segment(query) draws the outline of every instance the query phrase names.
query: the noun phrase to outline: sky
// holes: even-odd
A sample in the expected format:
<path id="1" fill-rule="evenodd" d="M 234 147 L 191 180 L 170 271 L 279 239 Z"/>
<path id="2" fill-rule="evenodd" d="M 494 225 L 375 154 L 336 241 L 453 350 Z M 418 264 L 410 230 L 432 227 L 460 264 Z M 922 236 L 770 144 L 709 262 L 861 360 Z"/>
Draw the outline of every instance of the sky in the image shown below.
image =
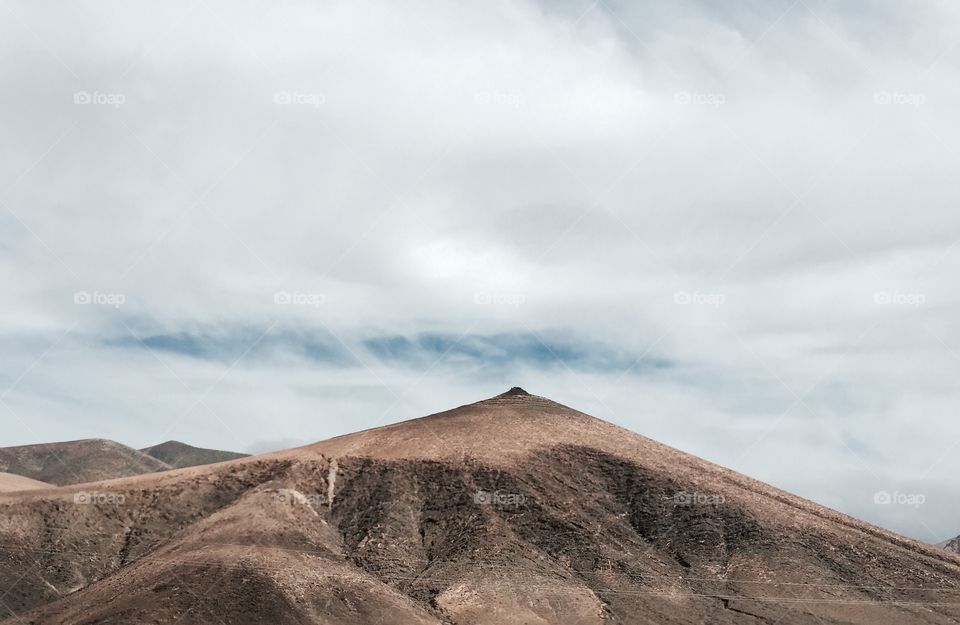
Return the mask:
<path id="1" fill-rule="evenodd" d="M 99 437 L 141 447 L 170 439 L 249 453 L 284 448 L 478 401 L 516 385 L 873 523 L 931 543 L 958 535 L 960 296 L 954 286 L 960 263 L 960 127 L 960 6 L 950 2 L 768 0 L 737 3 L 495 0 L 480 3 L 184 1 L 43 3 L 1 0 L 0 19 L 0 446 Z"/>

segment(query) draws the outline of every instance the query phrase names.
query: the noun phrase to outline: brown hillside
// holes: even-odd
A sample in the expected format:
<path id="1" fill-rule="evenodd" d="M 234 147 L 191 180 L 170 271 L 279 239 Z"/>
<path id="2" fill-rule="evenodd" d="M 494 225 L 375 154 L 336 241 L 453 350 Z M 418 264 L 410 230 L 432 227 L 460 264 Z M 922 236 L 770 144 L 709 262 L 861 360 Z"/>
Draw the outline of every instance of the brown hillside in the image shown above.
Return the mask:
<path id="1" fill-rule="evenodd" d="M 11 492 L 52 488 L 53 485 L 19 475 L 7 473 L 0 473 L 0 492 Z"/>
<path id="2" fill-rule="evenodd" d="M 168 441 L 154 446 L 142 449 L 140 451 L 174 468 L 182 468 L 222 462 L 247 457 L 248 454 L 194 447 L 178 441 Z"/>
<path id="3" fill-rule="evenodd" d="M 960 558 L 946 551 L 886 532 L 517 388 L 504 395 L 425 418 L 345 436 L 306 447 L 219 464 L 36 493 L 0 495 L 0 586 L 13 588 L 2 601 L 16 614 L 3 624 L 175 623 L 422 624 L 555 625 L 741 623 L 881 624 L 956 623 L 960 617 Z"/>
<path id="4" fill-rule="evenodd" d="M 136 475 L 166 470 L 171 466 L 137 450 L 113 441 L 100 439 L 87 439 L 74 441 L 0 448 L 0 470 L 56 485 L 68 485 Z"/>

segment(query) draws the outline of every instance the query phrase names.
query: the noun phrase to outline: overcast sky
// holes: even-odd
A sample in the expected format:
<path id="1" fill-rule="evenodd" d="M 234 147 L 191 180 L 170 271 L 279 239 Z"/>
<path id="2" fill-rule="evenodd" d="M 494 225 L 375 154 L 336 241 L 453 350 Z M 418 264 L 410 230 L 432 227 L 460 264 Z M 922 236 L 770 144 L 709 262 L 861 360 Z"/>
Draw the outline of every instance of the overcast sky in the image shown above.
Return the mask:
<path id="1" fill-rule="evenodd" d="M 517 385 L 872 522 L 932 542 L 959 534 L 960 461 L 959 186 L 960 6 L 951 2 L 838 3 L 810 0 L 631 2 L 566 0 L 464 3 L 398 2 L 1 2 L 0 25 L 0 446 L 102 436 L 140 447 L 170 439 L 245 452 L 282 448 L 470 403 Z M 879 491 L 925 497 L 923 505 L 873 503 Z"/>

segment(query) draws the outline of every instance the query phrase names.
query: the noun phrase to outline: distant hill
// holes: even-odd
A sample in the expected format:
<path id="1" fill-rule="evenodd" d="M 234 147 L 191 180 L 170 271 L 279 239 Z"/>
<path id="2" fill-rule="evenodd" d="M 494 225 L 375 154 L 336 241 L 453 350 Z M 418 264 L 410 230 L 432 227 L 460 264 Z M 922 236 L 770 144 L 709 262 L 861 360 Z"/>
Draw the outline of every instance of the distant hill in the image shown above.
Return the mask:
<path id="1" fill-rule="evenodd" d="M 113 441 L 102 439 L 86 439 L 74 441 L 0 448 L 0 472 L 7 472 L 59 486 L 90 482 L 168 470 L 171 466 L 147 454 Z"/>
<path id="2" fill-rule="evenodd" d="M 154 446 L 142 449 L 140 451 L 174 468 L 182 468 L 216 463 L 248 457 L 248 454 L 195 447 L 178 441 L 168 441 Z"/>
<path id="3" fill-rule="evenodd" d="M 0 493 L 45 489 L 55 487 L 51 484 L 35 480 L 19 475 L 8 473 L 0 473 Z"/>
<path id="4" fill-rule="evenodd" d="M 958 553 L 960 553 L 960 536 L 951 539 L 943 542 L 938 545 L 948 550 Z"/>

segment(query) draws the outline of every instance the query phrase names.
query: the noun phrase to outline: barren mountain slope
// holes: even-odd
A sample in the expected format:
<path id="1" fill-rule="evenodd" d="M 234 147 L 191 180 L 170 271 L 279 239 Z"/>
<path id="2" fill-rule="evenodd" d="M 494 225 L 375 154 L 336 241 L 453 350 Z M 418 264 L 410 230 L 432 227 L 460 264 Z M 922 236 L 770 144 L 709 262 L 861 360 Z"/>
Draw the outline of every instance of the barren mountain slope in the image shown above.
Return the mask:
<path id="1" fill-rule="evenodd" d="M 140 451 L 161 461 L 174 468 L 182 468 L 222 462 L 247 457 L 248 454 L 194 447 L 178 441 L 168 441 L 154 446 L 142 449 Z"/>
<path id="2" fill-rule="evenodd" d="M 0 588 L 12 588 L 2 601 L 15 614 L 3 624 L 159 623 L 494 624 L 825 623 L 956 623 L 960 617 L 960 557 L 886 532 L 544 399 L 513 390 L 502 396 L 422 419 L 337 438 L 311 446 L 224 463 L 37 493 L 0 495 Z"/>
<path id="3" fill-rule="evenodd" d="M 0 473 L 0 492 L 8 492 L 32 490 L 52 488 L 53 485 L 19 475 L 8 473 Z"/>
<path id="4" fill-rule="evenodd" d="M 170 466 L 137 450 L 113 441 L 100 439 L 87 439 L 74 441 L 0 448 L 0 471 L 8 472 L 57 485 L 67 485 L 168 470 Z"/>
<path id="5" fill-rule="evenodd" d="M 959 536 L 938 544 L 942 547 L 953 552 L 960 553 L 960 536 Z"/>

